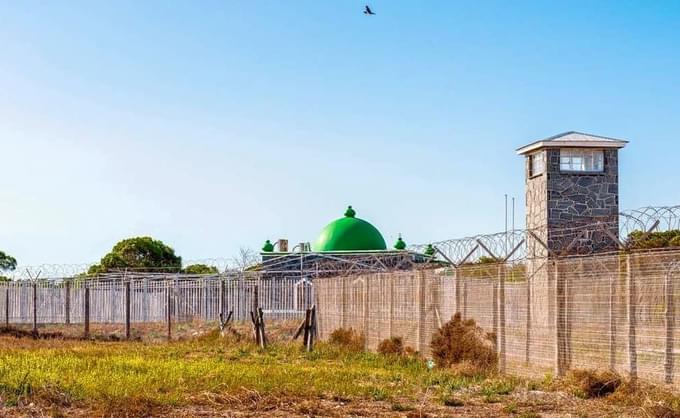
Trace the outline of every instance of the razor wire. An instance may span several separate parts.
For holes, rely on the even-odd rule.
[[[548,237],[543,236],[544,232],[538,229],[517,229],[508,231],[437,241],[426,244],[409,245],[408,251],[412,254],[426,254],[430,244],[435,251],[435,259],[457,265],[482,261],[496,261],[519,262],[528,258],[548,256],[541,249],[544,244],[549,245]],[[608,235],[604,230],[614,233],[620,244],[624,244],[633,231],[650,232],[666,231],[680,229],[680,205],[673,206],[645,207],[619,213],[618,225],[599,223],[580,225],[567,228],[555,229],[551,231],[553,239],[569,237],[575,253],[582,255],[599,252],[592,242]],[[371,271],[375,272],[391,270],[385,265],[385,260],[399,264],[410,262],[402,258],[404,254],[397,251],[383,254],[379,257],[369,254],[351,259],[327,255],[315,262],[309,262],[315,253],[289,253],[301,254],[302,262],[300,270],[306,270],[301,275],[313,276],[320,271],[329,275]],[[13,280],[53,279],[74,277],[88,274],[88,269],[98,263],[58,264],[44,264],[29,266],[18,266],[14,271],[3,274]],[[200,264],[216,267],[219,273],[236,272],[243,269],[238,268],[233,258],[218,257],[188,260],[183,265]],[[267,268],[274,270],[281,268],[289,272],[293,270],[288,264],[293,263],[291,256],[270,263]],[[179,266],[159,266],[143,269],[164,273],[181,273]]]
[[[551,244],[541,229],[517,229],[508,231],[437,241],[425,244],[410,245],[410,249],[416,252],[424,252],[431,245],[441,257],[455,264],[479,262],[487,259],[516,262],[529,258],[547,256],[540,251],[534,253],[531,242],[543,241],[538,247]],[[628,243],[631,233],[637,231],[646,233],[675,230],[680,229],[680,205],[673,206],[647,207],[625,211],[619,214],[618,224],[598,222],[551,230],[553,240],[562,239],[571,242],[573,253],[584,255],[600,252],[597,246],[592,244],[597,237],[613,240],[612,233],[618,241],[611,244],[624,246]]]

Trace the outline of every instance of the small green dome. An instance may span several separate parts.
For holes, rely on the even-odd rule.
[[[406,248],[406,244],[404,240],[403,240],[401,236],[399,236],[397,241],[394,246],[395,249],[399,250],[403,250]]]
[[[435,254],[435,249],[432,244],[428,244],[428,245],[425,250],[425,255],[430,256],[434,256]]]
[[[269,241],[271,240],[267,240],[262,248],[263,253],[264,252],[273,252],[274,248],[274,245]]]
[[[324,227],[319,236],[312,246],[312,250],[316,252],[333,251],[346,251],[385,250],[386,246],[385,242],[380,232],[370,223],[355,217],[356,213],[353,208],[349,205],[344,217],[336,220]]]

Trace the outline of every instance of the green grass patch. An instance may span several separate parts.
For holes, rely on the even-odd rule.
[[[380,401],[394,399],[414,400],[425,391],[445,394],[472,384],[474,380],[457,376],[446,370],[429,370],[422,360],[410,357],[382,356],[374,353],[354,352],[323,343],[317,344],[313,353],[307,353],[297,344],[275,344],[263,350],[249,343],[230,343],[218,338],[202,338],[190,341],[156,344],[137,342],[81,342],[49,341],[25,342],[21,348],[6,344],[0,347],[0,396],[7,405],[23,400],[60,399],[59,403],[98,404],[123,404],[130,402],[162,406],[188,405],[196,396],[208,393],[231,394],[248,391],[286,396],[358,398]]]

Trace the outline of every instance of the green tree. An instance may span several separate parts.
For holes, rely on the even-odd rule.
[[[12,271],[16,269],[17,262],[15,258],[9,255],[8,255],[2,251],[0,251],[0,271]]]
[[[193,264],[184,268],[181,272],[188,274],[219,274],[217,267],[204,264]]]
[[[7,254],[0,250],[0,272],[12,271],[16,269],[17,262],[15,258]],[[0,275],[0,282],[11,281],[7,276]]]
[[[148,237],[135,237],[120,241],[113,247],[111,251],[102,258],[99,264],[90,267],[88,273],[93,274],[129,268],[138,271],[180,271],[181,267],[181,257],[177,256],[172,248],[168,246],[161,241]]]

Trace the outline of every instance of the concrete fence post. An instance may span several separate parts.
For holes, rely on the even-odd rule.
[[[363,285],[364,295],[363,302],[364,300],[363,313],[363,327],[365,351],[369,349],[369,326],[370,292],[370,276],[364,276],[364,281]]]
[[[423,351],[422,347],[423,343],[424,327],[424,321],[425,291],[425,287],[424,272],[420,271],[416,273],[418,278],[417,282],[418,286],[417,297],[418,322],[417,333],[417,351],[422,353]]]
[[[34,282],[32,286],[33,292],[32,296],[33,298],[32,324],[33,322],[32,330],[34,334],[37,334],[38,330],[37,329],[37,306],[38,302],[37,293],[37,283]]]
[[[342,284],[342,288],[341,307],[341,328],[347,328],[347,322],[346,318],[347,312],[346,313],[347,307],[347,277],[341,277]]]
[[[86,282],[84,285],[84,338],[89,340],[90,334],[90,290],[89,286]]]
[[[673,282],[672,277],[672,270],[666,274],[665,281],[665,352],[665,382],[669,384],[673,382],[673,340],[674,318]]]
[[[71,281],[66,279],[65,284],[65,299],[64,310],[65,316],[64,321],[65,319],[65,324],[68,325],[71,323],[70,317],[71,305]]]
[[[616,366],[616,351],[615,342],[616,344],[615,336],[616,332],[615,301],[615,289],[616,277],[612,274],[609,278],[609,291],[608,298],[609,320],[608,328],[609,340],[609,366],[610,370],[614,371]]]
[[[173,290],[172,285],[172,281],[168,280],[166,282],[166,317],[167,335],[167,339],[169,342],[172,338],[172,320],[173,298],[172,292]]]
[[[532,277],[530,274],[527,278],[526,285],[526,323],[525,350],[525,365],[529,366],[530,362],[531,331],[532,324],[531,320],[532,312],[531,308],[532,282]]]
[[[498,302],[499,304],[498,295],[499,280],[498,273],[494,281],[493,277],[491,280],[492,282],[492,330],[494,337],[493,346],[494,344],[494,349],[497,353],[499,350],[499,309]]]
[[[454,279],[454,284],[455,288],[454,290],[455,308],[455,312],[462,312],[461,305],[461,282],[458,271],[458,267],[453,267]]]
[[[125,338],[129,340],[131,335],[131,285],[129,279],[124,284],[124,297],[125,319]]]
[[[553,269],[555,288],[555,295],[554,306],[555,312],[554,316],[555,322],[555,374],[560,377],[565,375],[566,369],[566,336],[565,321],[566,301],[564,276],[559,273],[559,259],[553,259]]]
[[[625,256],[626,272],[627,302],[628,330],[628,346],[629,368],[630,376],[633,380],[637,378],[637,360],[636,337],[636,305],[637,299],[635,283],[635,276],[632,270],[631,255],[627,253]]]
[[[388,275],[387,278],[389,282],[389,338],[393,338],[393,326],[395,310],[394,309],[394,283],[395,277],[392,275]]]
[[[505,304],[505,263],[500,263],[498,266],[498,298],[499,332],[499,368],[501,373],[505,373],[506,369],[506,327]]]
[[[463,278],[462,279],[463,292],[462,303],[462,317],[463,319],[467,319],[467,305],[468,295],[467,286],[467,282],[468,281]]]
[[[8,327],[10,323],[10,313],[9,315],[10,309],[10,296],[9,298],[10,287],[6,285],[5,290],[5,325]]]

